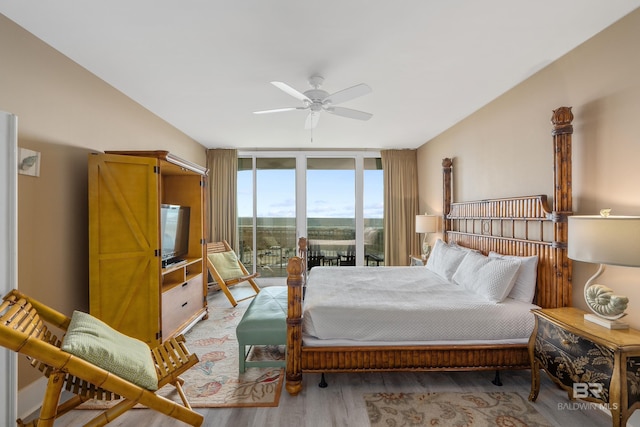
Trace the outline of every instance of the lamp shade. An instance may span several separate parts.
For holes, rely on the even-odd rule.
[[[437,217],[434,215],[416,215],[415,225],[415,229],[416,233],[432,233],[437,231]]]
[[[570,216],[568,220],[568,257],[572,260],[611,265],[635,267],[640,267],[640,216],[610,216],[606,217],[595,215],[591,216]]]

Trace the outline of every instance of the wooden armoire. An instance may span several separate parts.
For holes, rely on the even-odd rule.
[[[207,284],[204,257],[206,253],[205,224],[205,190],[207,170],[198,165],[178,158],[165,151],[109,151],[103,154],[89,154],[89,291],[90,313],[120,331],[154,346],[171,337],[185,331],[207,315]],[[190,207],[188,252],[177,265],[163,267],[161,257],[160,207],[163,203]]]

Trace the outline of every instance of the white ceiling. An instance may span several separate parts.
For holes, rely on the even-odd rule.
[[[640,0],[375,0],[173,0],[55,0],[2,1],[0,12],[206,147],[334,149],[416,148],[455,124],[639,6]],[[268,83],[281,80],[302,92],[310,88],[306,79],[315,72],[326,77],[322,88],[331,93],[359,83],[369,84],[374,92],[340,105],[373,113],[369,121],[354,120],[323,113],[312,137],[304,127],[306,114],[303,110],[255,116],[252,111],[298,105],[302,103]]]

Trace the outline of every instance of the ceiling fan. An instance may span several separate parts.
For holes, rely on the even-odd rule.
[[[277,81],[271,81],[273,85],[290,95],[303,102],[303,106],[297,107],[287,107],[275,109],[259,111],[255,111],[254,114],[264,114],[282,112],[296,110],[310,110],[305,123],[305,129],[312,129],[317,126],[320,114],[323,111],[336,115],[353,119],[362,120],[368,120],[372,117],[372,113],[341,107],[334,106],[369,93],[373,90],[367,84],[359,84],[331,94],[321,89],[320,88],[325,79],[319,75],[312,75],[308,81],[312,88],[302,93],[285,83]]]

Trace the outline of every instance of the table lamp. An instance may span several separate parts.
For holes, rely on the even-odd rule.
[[[609,216],[610,209],[602,209],[599,215],[577,216],[570,216],[568,222],[568,257],[573,260],[600,264],[596,273],[585,283],[584,292],[584,298],[592,314],[585,314],[585,320],[593,322],[611,329],[627,329],[629,325],[618,320],[624,316],[628,301],[627,297],[615,295],[611,289],[603,285],[593,283],[603,272],[606,265],[640,267],[640,216]]]
[[[422,256],[425,260],[429,255],[431,248],[428,241],[428,234],[432,233],[437,231],[437,217],[434,215],[429,215],[426,214],[422,215],[416,215],[415,224],[415,229],[416,233],[424,233],[424,236],[422,246]]]

